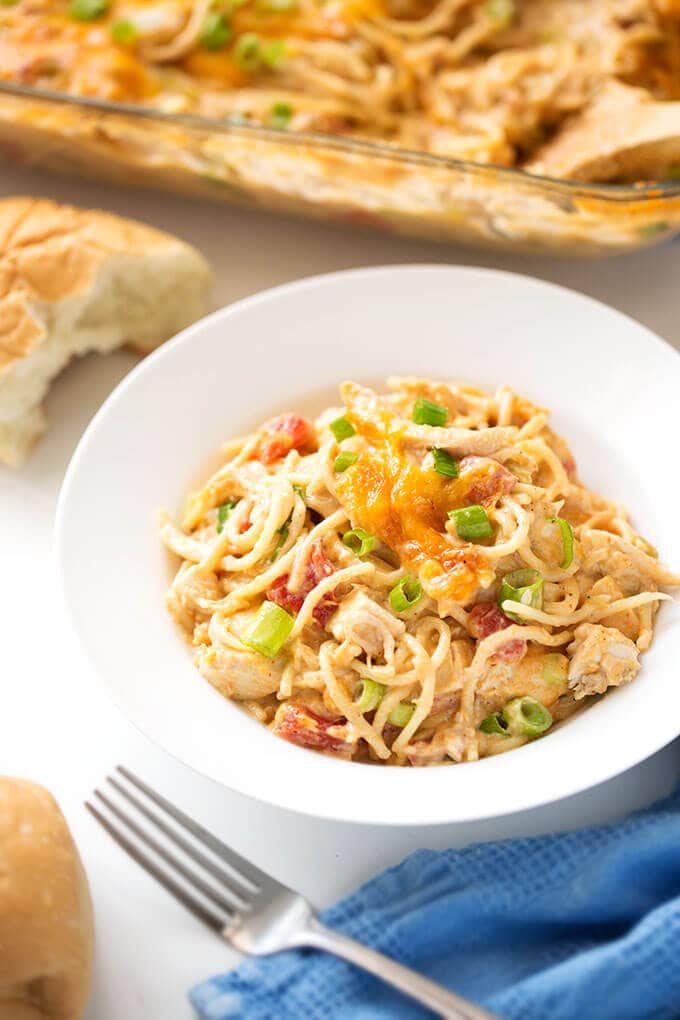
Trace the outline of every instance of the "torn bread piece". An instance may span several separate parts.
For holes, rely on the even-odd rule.
[[[42,402],[51,381],[73,357],[92,351],[107,353],[125,343],[144,355],[207,312],[212,276],[207,262],[197,250],[175,237],[151,227],[101,211],[80,209],[34,198],[12,198],[0,202],[0,463],[19,467],[46,426]]]
[[[58,805],[46,789],[26,780],[0,776],[0,1020],[79,1020],[89,997],[95,943],[94,918],[87,878],[74,841]]]

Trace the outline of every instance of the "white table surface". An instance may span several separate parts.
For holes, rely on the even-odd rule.
[[[323,906],[417,847],[444,847],[509,835],[530,834],[615,819],[669,791],[680,775],[680,740],[628,773],[586,793],[544,808],[482,824],[409,830],[319,822],[253,802],[190,772],[140,735],[99,692],[66,627],[56,590],[52,557],[52,525],[58,490],[69,458],[93,412],[135,361],[130,354],[118,353],[107,358],[89,357],[70,367],[55,384],[47,402],[51,428],[25,468],[15,473],[0,468],[0,620],[0,680],[4,694],[0,728],[0,771],[34,779],[48,786],[59,800],[79,844],[91,882],[97,915],[98,947],[89,1020],[189,1020],[193,1015],[184,992],[196,981],[235,964],[237,957],[196,923],[102,834],[81,806],[84,797],[117,762],[125,762],[230,842],[237,850]],[[32,194],[109,209],[174,231],[203,250],[215,267],[215,307],[267,287],[311,274],[368,264],[422,262],[481,264],[532,274],[584,291],[636,317],[680,347],[677,282],[680,278],[680,243],[606,261],[582,262],[502,256],[326,227],[142,192],[117,190],[21,171],[1,170],[0,195]]]

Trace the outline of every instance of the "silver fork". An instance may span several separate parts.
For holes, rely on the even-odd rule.
[[[145,823],[109,795],[97,789],[94,794],[98,804],[87,801],[85,806],[123,849],[202,922],[244,954],[259,956],[295,948],[312,947],[337,955],[371,973],[449,1020],[496,1020],[494,1015],[378,952],[320,924],[306,899],[254,866],[165,799],[127,769],[119,765],[116,776],[106,781]],[[164,812],[159,814],[150,804]]]

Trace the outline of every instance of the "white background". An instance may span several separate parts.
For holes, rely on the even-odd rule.
[[[58,489],[68,460],[88,421],[110,390],[135,362],[131,354],[117,353],[105,359],[90,357],[72,366],[56,383],[47,402],[51,429],[23,470],[13,473],[0,467],[0,673],[4,705],[0,720],[0,772],[39,780],[57,796],[79,843],[94,894],[98,935],[97,962],[88,1020],[188,1020],[193,1014],[184,995],[190,984],[233,965],[237,956],[197,924],[105,837],[82,808],[83,799],[118,761],[128,765],[262,867],[305,894],[317,905],[326,905],[375,872],[420,846],[443,847],[510,835],[534,833],[613,819],[668,792],[680,776],[680,741],[637,768],[589,792],[545,808],[482,824],[413,830],[350,826],[310,820],[250,801],[191,773],[141,736],[98,691],[64,623],[52,566],[52,525]],[[33,194],[109,209],[169,229],[200,247],[216,269],[215,308],[263,288],[307,275],[354,266],[385,263],[444,262],[494,266],[535,275],[581,290],[629,313],[680,347],[677,286],[680,278],[680,243],[606,261],[584,262],[493,255],[291,221],[144,192],[122,191],[20,171],[0,173],[0,195]]]

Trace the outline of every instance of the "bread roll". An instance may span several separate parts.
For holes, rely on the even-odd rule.
[[[105,212],[79,209],[29,197],[0,200],[0,462],[18,467],[47,425],[41,404],[50,382],[73,356],[91,351],[108,352],[124,343],[145,354],[206,312],[212,276],[205,258],[191,246],[168,234]]]
[[[0,776],[0,1020],[75,1020],[82,1015],[88,996],[94,945],[94,928],[91,902],[86,877],[68,827],[55,801],[45,789],[28,781]]]

